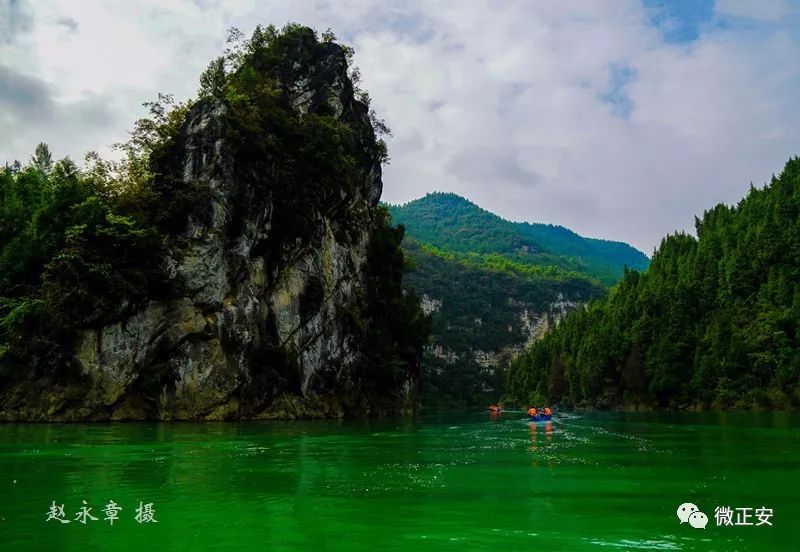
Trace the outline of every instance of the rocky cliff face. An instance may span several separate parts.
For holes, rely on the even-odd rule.
[[[475,263],[478,255],[460,257],[436,251],[409,239],[403,247],[415,263],[415,269],[403,280],[407,289],[420,295],[422,309],[432,317],[431,343],[425,347],[423,381],[423,403],[426,408],[446,408],[483,405],[487,401],[497,401],[503,393],[506,370],[513,358],[556,326],[568,313],[603,293],[603,287],[576,274],[563,277],[512,269],[495,260],[482,266]]]
[[[564,297],[563,293],[558,293],[556,298],[542,309],[535,306],[509,297],[507,309],[516,315],[506,329],[510,332],[518,331],[523,338],[517,343],[503,347],[498,351],[487,351],[476,348],[458,351],[451,350],[438,343],[426,347],[426,354],[453,365],[473,361],[483,368],[491,372],[538,341],[549,331],[560,323],[570,311],[580,307],[581,303]],[[442,301],[423,295],[421,307],[428,312],[435,313],[441,307]],[[477,317],[474,321],[476,326],[482,326],[482,320]]]
[[[303,181],[300,195],[285,192],[289,185],[272,157],[247,152],[224,102],[215,98],[201,99],[189,110],[175,143],[163,159],[164,171],[201,193],[170,242],[163,266],[180,292],[145,304],[111,324],[81,329],[74,346],[73,360],[81,375],[75,383],[26,381],[6,392],[2,419],[49,420],[159,419],[177,420],[343,416],[348,413],[374,414],[414,408],[418,374],[412,369],[400,378],[401,385],[375,393],[364,389],[368,325],[372,324],[369,279],[374,277],[370,249],[382,186],[380,162],[374,151],[375,136],[366,106],[355,99],[343,50],[333,43],[319,43],[312,34],[300,34],[288,50],[287,58],[271,75],[290,112],[299,120],[321,112],[348,126],[354,137],[355,182],[337,189]]]

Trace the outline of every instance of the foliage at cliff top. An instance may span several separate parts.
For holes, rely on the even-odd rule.
[[[727,408],[782,408],[800,404],[800,157],[789,160],[780,176],[761,189],[753,188],[737,206],[718,205],[696,220],[697,238],[681,233],[665,237],[645,273],[628,271],[606,299],[591,303],[587,309],[574,312],[561,325],[514,362],[509,376],[509,392],[514,399],[529,403],[558,402],[575,405],[608,407],[623,403],[653,406],[691,406]]]
[[[312,29],[292,24],[280,29],[259,26],[248,40],[233,30],[225,55],[212,62],[200,78],[199,98],[177,105],[170,96],[160,95],[158,101],[147,103],[151,115],[136,122],[129,141],[116,145],[124,155],[120,161],[107,161],[90,152],[83,168],[66,158],[54,163],[48,147],[41,143],[30,163],[7,165],[0,177],[0,385],[28,373],[44,380],[71,377],[71,350],[77,331],[124,318],[148,300],[180,294],[181,283],[166,275],[165,254],[200,205],[206,191],[200,182],[184,182],[182,166],[177,166],[180,135],[189,114],[203,106],[222,106],[229,125],[227,145],[235,153],[238,178],[251,178],[253,174],[270,175],[259,182],[278,205],[268,252],[278,259],[288,245],[307,238],[311,229],[295,221],[315,220],[313,215],[342,215],[342,210],[355,201],[360,172],[387,160],[385,144],[375,136],[374,128],[388,130],[364,102],[369,98],[345,78],[345,113],[333,113],[327,101],[318,101],[305,111],[293,108],[285,80],[299,66],[313,65],[315,55],[333,57],[344,71],[351,51],[332,42],[334,37],[328,32],[319,39]],[[414,310],[413,298],[403,298],[399,290],[399,241],[380,209],[370,209],[361,199],[352,214],[362,213],[347,224],[372,229],[369,275],[387,282],[371,284],[370,294],[387,294],[369,308],[390,321],[392,328],[372,328],[372,332],[384,331],[376,341],[400,344],[383,358],[390,363],[414,361],[409,352],[422,337],[425,323]],[[310,88],[325,97],[324,75],[308,75]],[[409,322],[411,328],[401,335],[402,322]],[[346,224],[341,239],[348,239]],[[400,315],[416,319],[400,321]]]
[[[607,285],[615,283],[622,276],[624,267],[640,270],[647,267],[648,259],[644,254],[624,243],[582,237],[563,227],[545,224],[511,222],[481,208],[460,196],[450,193],[432,193],[403,205],[389,205],[394,222],[404,225],[409,236],[419,242],[432,245],[443,250],[460,253],[499,254],[519,263],[540,266],[550,266],[581,273],[600,280]]]

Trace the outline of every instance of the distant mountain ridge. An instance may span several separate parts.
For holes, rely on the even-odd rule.
[[[582,273],[598,279],[606,285],[614,284],[623,274],[625,267],[636,270],[645,270],[650,262],[645,254],[625,243],[584,237],[564,227],[551,224],[509,221],[456,194],[451,193],[433,192],[423,197],[401,205],[388,205],[393,221],[405,227],[407,235],[422,243],[429,244],[441,249],[458,253],[500,254],[524,264],[552,266]]]
[[[512,359],[528,345],[539,339],[571,310],[605,294],[608,286],[623,277],[625,265],[637,269],[647,266],[648,257],[626,244],[582,237],[563,227],[545,224],[510,222],[455,194],[433,193],[403,205],[387,205],[394,223],[405,226],[404,251],[416,266],[404,279],[404,288],[422,297],[423,309],[432,315],[432,344],[426,349],[423,365],[423,403],[429,407],[443,406],[452,407],[474,405],[496,400],[503,392],[506,368]]]

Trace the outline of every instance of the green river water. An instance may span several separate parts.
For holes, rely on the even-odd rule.
[[[585,413],[566,415],[549,424],[528,424],[521,414],[505,414],[494,420],[483,412],[457,416],[424,416],[417,420],[270,422],[182,424],[143,423],[72,425],[0,424],[0,550],[187,550],[442,551],[719,550],[800,550],[800,415],[787,413],[719,414]],[[758,525],[754,509],[748,525],[716,526],[715,507],[771,508],[771,525]],[[675,511],[682,502],[694,502],[710,519],[705,530],[680,523]],[[138,523],[135,518],[138,505],[151,503],[156,523]],[[81,524],[75,517],[85,501],[98,520]],[[65,523],[46,519],[52,503],[64,506]],[[121,508],[112,526],[103,511],[111,499]]]

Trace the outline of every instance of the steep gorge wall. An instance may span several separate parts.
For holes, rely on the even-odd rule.
[[[0,420],[68,420],[141,419],[182,420],[256,418],[333,417],[349,414],[377,414],[415,408],[419,371],[412,358],[404,373],[383,385],[371,385],[368,327],[384,323],[374,319],[374,279],[387,278],[400,278],[370,257],[375,233],[385,231],[377,204],[382,190],[380,162],[367,106],[355,99],[344,50],[333,43],[319,43],[310,31],[298,35],[274,75],[291,114],[299,119],[321,113],[347,125],[355,137],[355,179],[346,186],[333,187],[314,182],[291,183],[294,193],[273,159],[249,152],[233,125],[225,102],[212,98],[200,99],[188,112],[175,143],[162,160],[164,172],[201,193],[169,245],[163,266],[181,293],[148,302],[111,324],[80,329],[72,357],[79,376],[69,381],[28,379],[5,390]]]

